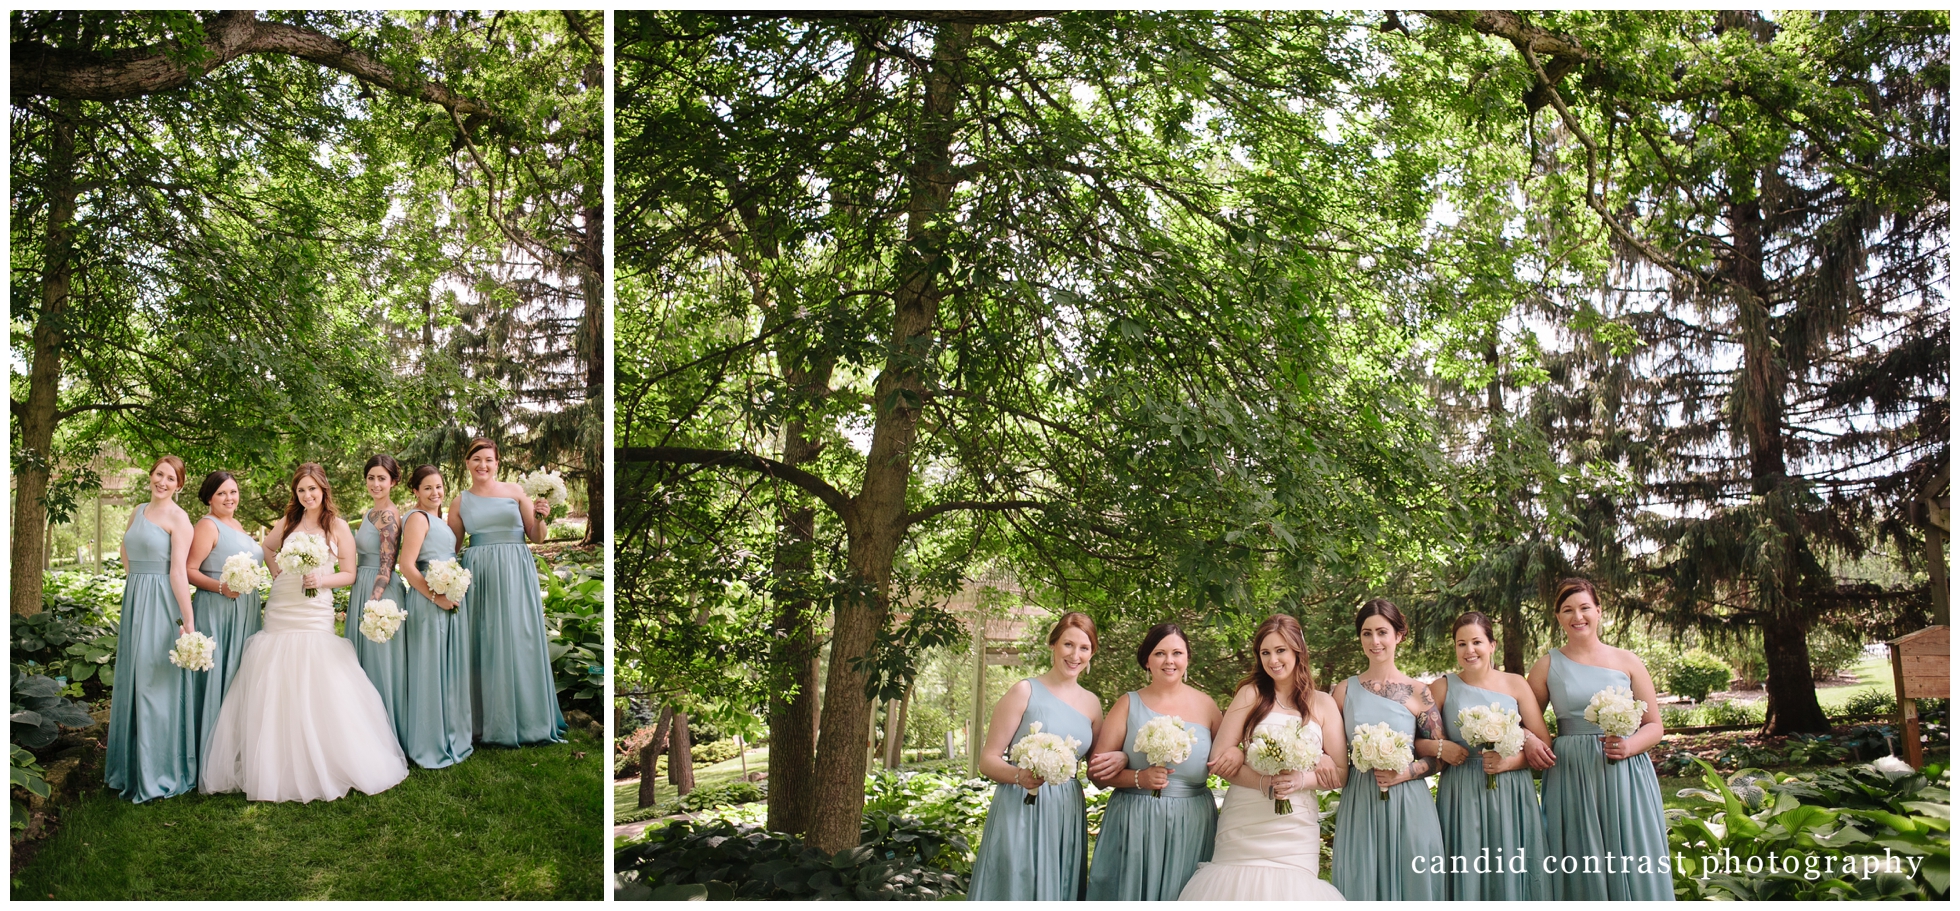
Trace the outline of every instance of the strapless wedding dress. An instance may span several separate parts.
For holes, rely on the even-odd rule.
[[[1250,900],[1261,901],[1344,900],[1339,890],[1318,877],[1321,842],[1315,790],[1299,791],[1292,796],[1293,813],[1284,815],[1274,812],[1274,803],[1259,790],[1234,784],[1229,789],[1218,816],[1212,861],[1200,864],[1178,897],[1180,901]],[[1300,717],[1275,707],[1254,730],[1295,721]],[[1307,723],[1319,731],[1316,722]]]
[[[248,638],[240,664],[230,684],[203,762],[200,790],[205,793],[243,791],[249,801],[304,801],[340,799],[351,787],[373,795],[400,783],[407,775],[407,765],[381,698],[359,665],[352,644],[335,634],[331,590],[321,589],[312,599],[304,596],[300,573],[287,572],[274,579],[261,631]]]

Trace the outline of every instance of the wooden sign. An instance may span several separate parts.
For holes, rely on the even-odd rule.
[[[1941,625],[1929,627],[1888,642],[1893,666],[1900,729],[1908,762],[1915,768],[1923,767],[1920,726],[1915,700],[1921,698],[1947,698],[1950,692],[1949,660],[1950,642],[1949,627]]]

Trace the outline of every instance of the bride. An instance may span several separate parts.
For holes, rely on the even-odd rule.
[[[405,759],[380,697],[358,663],[351,643],[335,634],[331,588],[346,587],[354,580],[354,541],[348,523],[336,514],[325,473],[317,463],[304,463],[291,480],[291,505],[265,538],[266,565],[275,573],[261,631],[249,637],[205,754],[200,785],[202,793],[243,791],[249,801],[306,801],[342,798],[351,787],[373,795],[400,783],[408,774]],[[337,572],[280,573],[275,559],[288,533],[321,534],[335,558]],[[303,593],[310,586],[318,591],[312,598]]]
[[[1338,890],[1318,876],[1321,843],[1315,789],[1339,788],[1345,777],[1345,741],[1337,707],[1330,696],[1314,689],[1302,629],[1293,617],[1275,614],[1262,623],[1253,638],[1258,654],[1255,669],[1242,680],[1221,724],[1211,767],[1232,783],[1218,816],[1212,861],[1200,865],[1179,896],[1180,901],[1223,900],[1343,900]],[[1316,769],[1265,776],[1246,766],[1239,746],[1259,730],[1300,721],[1304,712],[1305,724],[1322,732],[1322,756]],[[1292,811],[1284,815],[1275,810],[1275,798],[1290,799]]]

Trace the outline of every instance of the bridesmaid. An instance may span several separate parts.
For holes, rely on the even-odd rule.
[[[1216,805],[1206,783],[1211,740],[1223,718],[1213,698],[1183,682],[1189,662],[1189,641],[1175,623],[1162,623],[1149,630],[1136,652],[1136,660],[1150,675],[1150,684],[1116,699],[1098,731],[1089,775],[1100,786],[1118,788],[1106,808],[1084,896],[1089,900],[1175,900],[1200,863],[1211,859],[1216,823]],[[1159,714],[1177,716],[1196,737],[1188,758],[1172,768],[1151,765],[1145,753],[1133,747],[1137,731]]]
[[[1428,689],[1395,667],[1396,649],[1407,636],[1407,622],[1397,607],[1385,598],[1375,598],[1363,605],[1354,621],[1369,668],[1335,686],[1332,695],[1343,716],[1346,738],[1351,745],[1357,726],[1385,723],[1411,737],[1416,759],[1401,772],[1364,772],[1350,765],[1338,813],[1332,861],[1332,882],[1347,900],[1440,900],[1445,896],[1443,877],[1433,871],[1434,861],[1445,853],[1434,802],[1423,779],[1440,766],[1433,744],[1443,736],[1440,715]],[[1388,800],[1378,799],[1378,790],[1387,790]]]
[[[1431,694],[1439,705],[1446,739],[1437,744],[1446,767],[1439,779],[1437,810],[1447,851],[1446,893],[1450,900],[1544,901],[1550,898],[1549,878],[1542,865],[1546,853],[1543,822],[1530,765],[1549,767],[1551,757],[1541,707],[1524,677],[1495,669],[1491,663],[1494,647],[1492,624],[1484,614],[1472,610],[1457,618],[1452,633],[1461,670],[1430,683]],[[1508,759],[1486,750],[1476,762],[1455,720],[1464,708],[1495,704],[1519,712],[1526,735],[1525,751]],[[1495,773],[1495,789],[1488,787],[1485,775]]]
[[[246,638],[260,630],[262,605],[259,590],[233,591],[220,581],[225,563],[232,555],[245,554],[255,563],[263,563],[262,550],[234,516],[241,497],[239,487],[232,473],[220,470],[209,473],[199,489],[199,498],[208,508],[207,515],[195,523],[187,560],[187,579],[196,590],[192,598],[196,629],[215,640],[212,669],[190,675],[194,698],[199,707],[197,736],[201,755],[208,744],[227,690],[243,654]]]
[[[411,474],[409,484],[416,505],[403,522],[402,553],[415,555],[401,564],[401,574],[407,589],[404,609],[408,615],[398,636],[404,643],[407,673],[400,739],[405,753],[420,767],[444,768],[464,760],[473,753],[470,695],[470,628],[456,601],[432,592],[424,575],[432,562],[456,559],[456,536],[442,518],[442,502],[445,494],[443,478],[436,466],[422,465]]]
[[[1053,663],[1047,673],[1015,683],[995,707],[979,762],[980,773],[997,782],[971,878],[968,900],[1081,900],[1087,871],[1086,807],[1078,778],[1047,782],[1010,764],[1005,757],[1010,746],[1030,733],[1032,723],[1041,723],[1042,732],[1077,738],[1077,760],[1087,755],[1101,721],[1100,699],[1077,683],[1097,647],[1095,624],[1085,613],[1068,612],[1057,621],[1048,638]],[[1027,792],[1039,788],[1034,805],[1024,803]]]
[[[344,635],[353,645],[358,661],[379,695],[400,738],[406,738],[407,723],[403,695],[407,678],[406,646],[399,632],[387,642],[375,643],[360,633],[360,626],[366,601],[387,599],[402,607],[405,601],[405,590],[395,570],[400,546],[401,520],[391,494],[400,477],[400,463],[384,453],[369,458],[364,469],[364,483],[372,501],[354,537],[357,556],[356,577],[350,592]]]
[[[543,542],[549,507],[543,498],[528,498],[519,485],[497,480],[500,453],[493,441],[475,437],[466,452],[465,462],[472,484],[455,498],[446,522],[457,537],[469,533],[469,543],[460,560],[472,574],[472,582],[464,597],[472,645],[472,717],[478,740],[510,746],[540,742],[560,742],[566,726],[557,704],[555,682],[549,657],[541,593],[534,559],[525,541]]]
[[[184,462],[175,456],[163,456],[150,469],[150,500],[134,509],[120,549],[126,576],[118,628],[120,662],[114,679],[104,779],[120,796],[136,803],[185,793],[197,787],[200,756],[196,693],[192,678],[198,673],[177,668],[167,657],[177,638],[196,629],[187,565],[193,532],[187,513],[172,500],[184,482]]]
[[[1601,614],[1591,582],[1579,577],[1561,581],[1553,597],[1553,613],[1568,642],[1537,661],[1528,677],[1534,697],[1551,704],[1558,720],[1559,735],[1551,744],[1559,762],[1545,772],[1542,793],[1552,892],[1553,900],[1674,900],[1674,894],[1663,809],[1656,772],[1646,752],[1663,738],[1656,691],[1644,663],[1633,653],[1599,641]],[[1614,687],[1627,688],[1647,705],[1641,727],[1628,738],[1605,736],[1603,730],[1583,717],[1593,694]]]

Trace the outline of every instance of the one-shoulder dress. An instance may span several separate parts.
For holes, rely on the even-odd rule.
[[[398,635],[406,647],[407,673],[400,741],[407,756],[422,768],[441,768],[461,761],[473,753],[470,678],[471,645],[468,618],[462,606],[446,611],[415,589],[405,586],[407,619]],[[456,535],[444,521],[428,511],[416,510],[404,518],[404,526],[427,520],[429,530],[412,562],[424,576],[433,562],[456,559]]]
[[[1605,758],[1601,737],[1605,731],[1583,717],[1593,695],[1610,687],[1630,688],[1630,676],[1619,670],[1577,663],[1553,648],[1548,675],[1549,700],[1557,716],[1558,733],[1552,746],[1558,762],[1544,773],[1542,795],[1548,857],[1555,867],[1550,878],[1553,900],[1631,900],[1670,901],[1674,899],[1666,826],[1658,780],[1650,758],[1645,753],[1612,763]]]
[[[1087,873],[1087,839],[1085,800],[1078,778],[1061,782],[1044,783],[1037,790],[1035,804],[1025,804],[1026,789],[1014,784],[997,783],[989,808],[968,891],[968,900],[1081,900]],[[1086,756],[1092,741],[1092,721],[1048,690],[1038,678],[1028,678],[1030,697],[1012,742],[1020,742],[1038,722],[1043,732],[1078,740],[1077,761]]]
[[[515,498],[483,497],[466,490],[458,496],[457,509],[470,541],[460,560],[473,576],[464,604],[472,642],[473,722],[479,741],[511,746],[541,742],[560,742],[566,725],[558,706],[536,563],[525,539],[522,510]]]
[[[1446,896],[1452,900],[1495,899],[1541,901],[1549,898],[1549,880],[1541,865],[1546,854],[1543,820],[1531,770],[1519,769],[1496,774],[1494,788],[1488,786],[1480,752],[1466,741],[1456,722],[1459,711],[1472,706],[1498,705],[1518,712],[1517,700],[1509,695],[1473,686],[1450,674],[1441,711],[1446,737],[1471,753],[1460,765],[1445,767],[1438,783],[1437,810],[1447,851]]]
[[[361,667],[381,699],[399,736],[405,733],[408,724],[405,714],[405,693],[408,670],[406,643],[400,631],[388,641],[377,643],[366,638],[359,630],[365,603],[373,597],[374,582],[384,568],[381,564],[383,548],[382,531],[371,518],[362,522],[355,535],[357,566],[344,626],[344,636],[351,644]],[[385,567],[390,577],[379,598],[393,601],[405,611],[406,588],[395,565]],[[399,551],[399,528],[398,524],[392,533],[391,551]]]
[[[123,539],[126,577],[119,620],[117,673],[111,688],[111,718],[108,728],[104,774],[107,785],[124,798],[136,803],[186,793],[198,786],[200,750],[197,691],[191,678],[196,673],[176,667],[167,658],[179,635],[181,612],[170,586],[170,534],[146,518],[146,503],[138,505]]]
[[[1388,800],[1379,799],[1375,775],[1350,765],[1338,812],[1332,860],[1332,882],[1347,900],[1442,900],[1445,890],[1442,876],[1431,872],[1433,864],[1412,864],[1412,858],[1439,858],[1445,851],[1435,805],[1424,779],[1406,781],[1388,789]],[[1349,677],[1345,686],[1344,725],[1351,745],[1357,726],[1385,723],[1414,739],[1417,719],[1403,703],[1379,696],[1362,686],[1357,677]]]
[[[1085,897],[1092,901],[1175,900],[1200,863],[1211,859],[1218,811],[1206,781],[1211,738],[1207,727],[1187,721],[1183,724],[1196,738],[1188,759],[1170,768],[1170,779],[1159,798],[1146,788],[1117,788],[1106,806],[1089,873]],[[1125,740],[1126,768],[1140,770],[1151,766],[1145,753],[1133,747],[1138,731],[1159,714],[1144,704],[1139,691],[1129,693]]]

